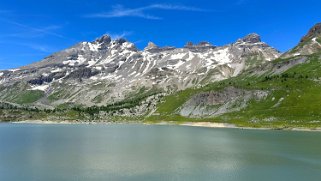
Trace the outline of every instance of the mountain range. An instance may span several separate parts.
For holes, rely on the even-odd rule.
[[[319,79],[321,75],[320,61],[321,47],[321,23],[314,25],[293,49],[283,53],[263,42],[258,34],[253,33],[237,40],[233,43],[223,46],[215,46],[206,41],[195,44],[188,42],[183,48],[167,47],[160,47],[151,42],[141,51],[134,44],[122,38],[113,40],[110,36],[105,35],[91,42],[81,42],[71,47],[51,55],[38,62],[15,69],[0,71],[0,120],[50,119],[55,120],[82,120],[91,121],[95,120],[134,119],[149,121],[206,121],[229,122],[234,124],[250,126],[320,126],[321,112],[317,106],[321,101],[321,87]]]

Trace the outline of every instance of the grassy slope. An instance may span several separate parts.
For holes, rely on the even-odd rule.
[[[312,55],[307,63],[297,65],[280,75],[272,75],[269,73],[257,77],[244,74],[238,77],[226,80],[197,89],[188,89],[164,98],[164,101],[158,106],[157,113],[160,115],[148,117],[147,121],[209,121],[233,123],[240,126],[263,127],[321,127],[321,111],[321,61],[318,55]],[[214,118],[198,119],[186,118],[179,116],[174,112],[191,97],[197,93],[212,90],[218,90],[228,86],[232,86],[245,89],[255,89],[266,90],[270,92],[269,96],[265,100],[257,101],[252,100],[247,107],[238,112],[228,113]],[[284,60],[277,60],[277,62]]]
[[[39,90],[29,90],[25,91],[21,93],[16,97],[14,101],[19,104],[27,104],[36,102],[38,100],[44,96],[44,92]]]
[[[101,112],[111,112],[121,110],[127,108],[132,108],[140,104],[147,98],[154,95],[161,93],[161,91],[156,89],[152,89],[148,90],[144,88],[140,88],[137,92],[131,92],[125,100],[104,106],[99,107],[95,106],[86,108],[87,107],[78,106],[71,103],[67,103],[57,106],[55,110],[47,110],[37,109],[25,107],[16,107],[14,106],[10,108],[4,107],[0,105],[0,121],[19,121],[28,119],[33,120],[50,120],[54,121],[61,120],[68,120],[73,121],[75,120],[84,121],[141,121],[144,119],[143,116],[128,117],[122,116],[116,116],[100,117],[99,114]],[[18,96],[19,103],[25,103],[23,104],[31,103],[37,100],[43,96],[43,91],[27,91],[26,93],[20,94]]]

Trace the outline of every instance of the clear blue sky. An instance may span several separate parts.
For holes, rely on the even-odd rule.
[[[296,45],[301,37],[306,33],[308,29],[316,23],[321,21],[321,0],[306,0],[302,1],[290,0],[226,0],[222,1],[212,0],[167,0],[163,1],[147,0],[48,0],[0,0],[0,69],[14,68],[37,61],[54,52],[67,48],[78,42],[85,41],[91,41],[104,34],[110,34],[114,37],[124,37],[135,44],[141,49],[145,47],[148,41],[152,41],[158,45],[163,46],[167,45],[181,47],[188,41],[196,43],[200,41],[208,41],[215,45],[222,45],[230,43],[241,37],[253,32],[260,34],[263,40],[281,51],[285,51]]]

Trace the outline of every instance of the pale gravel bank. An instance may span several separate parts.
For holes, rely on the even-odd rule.
[[[226,123],[222,123],[206,122],[185,122],[187,123],[183,123],[179,125],[186,126],[201,127],[217,128],[238,128],[235,125]]]
[[[203,122],[186,122],[178,125],[185,126],[199,127],[216,128],[234,128],[238,129],[255,130],[280,130],[297,131],[316,131],[321,132],[321,127],[319,128],[313,128],[315,129],[307,128],[279,128],[267,128],[261,127],[263,128],[247,127],[240,127],[233,124],[225,123],[204,122]]]

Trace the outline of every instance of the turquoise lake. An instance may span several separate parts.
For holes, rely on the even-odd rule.
[[[174,126],[142,125],[129,124],[119,125],[50,125],[24,124],[12,124],[2,123],[0,127],[0,181],[7,181],[110,181],[125,180],[142,181],[179,180],[186,181],[193,180],[200,181],[204,180],[231,181],[269,181],[274,180],[321,181],[321,132],[307,132],[260,130],[252,130]]]

